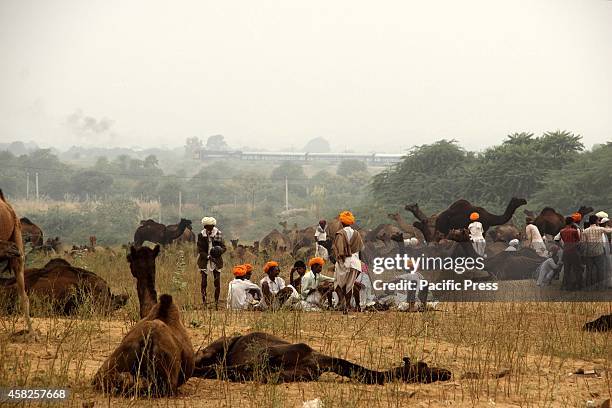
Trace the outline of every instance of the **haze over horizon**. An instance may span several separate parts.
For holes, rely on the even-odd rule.
[[[62,0],[46,2],[3,0],[0,4],[0,90],[0,143],[19,140],[64,149],[73,145],[111,147],[181,147],[187,137],[222,134],[230,146],[256,146],[270,150],[299,149],[310,139],[323,136],[337,150],[400,152],[412,146],[442,139],[456,139],[466,149],[479,150],[501,142],[508,133],[526,131],[539,134],[559,129],[581,134],[586,147],[612,140],[612,1],[544,0],[507,2],[484,0],[422,2],[388,1],[381,5],[361,0],[290,2],[281,0],[209,2],[93,1]]]

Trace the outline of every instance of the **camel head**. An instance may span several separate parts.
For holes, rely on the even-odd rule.
[[[403,357],[404,366],[396,370],[395,376],[396,376],[404,382],[413,383],[415,382],[428,383],[439,381],[447,381],[451,379],[452,373],[446,369],[434,367],[429,367],[424,361],[419,361],[413,365],[408,357]]]
[[[412,203],[410,204],[406,204],[404,208],[406,208],[404,209],[413,213],[415,213],[419,211],[419,207],[417,203]]]
[[[148,279],[152,276],[153,280],[155,279],[155,260],[160,251],[160,247],[157,243],[153,249],[146,246],[130,246],[128,255],[127,256],[127,260],[130,265],[130,269],[133,276],[137,279],[143,278]]]
[[[398,232],[396,233],[395,233],[390,236],[390,240],[397,242],[404,242],[403,232]]]
[[[519,207],[527,204],[527,202],[525,199],[521,198],[512,197],[508,206],[510,208],[515,209],[519,208]]]
[[[192,227],[192,221],[187,219],[181,218],[179,224],[178,223],[179,228],[186,228],[191,229]]]

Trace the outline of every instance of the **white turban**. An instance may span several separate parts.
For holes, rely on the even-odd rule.
[[[605,217],[601,219],[600,222],[602,224],[604,224],[608,222],[610,220],[606,217]]]
[[[509,245],[512,246],[518,246],[519,244],[519,240],[517,239],[513,239],[509,241]]]
[[[608,214],[607,213],[603,211],[599,211],[599,212],[595,214],[598,218],[609,218]]]
[[[216,219],[213,217],[205,217],[203,218],[202,218],[201,222],[203,226],[216,226]]]

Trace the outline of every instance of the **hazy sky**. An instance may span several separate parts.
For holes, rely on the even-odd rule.
[[[413,145],[432,142],[441,138],[456,138],[465,147],[478,150],[501,141],[510,132],[567,129],[583,135],[587,146],[612,140],[612,0],[462,0],[426,1],[318,0],[166,1],[0,0],[0,141],[31,140],[45,146],[65,147],[73,144],[133,146],[182,146],[186,137],[223,134],[230,144],[282,149],[302,146],[308,139],[323,135],[338,150],[398,152]]]

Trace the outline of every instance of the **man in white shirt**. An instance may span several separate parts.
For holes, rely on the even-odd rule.
[[[327,238],[327,225],[326,220],[321,219],[316,228],[314,236],[315,238],[315,246],[316,244],[315,256],[321,257],[326,260],[330,259],[329,258],[329,253],[328,246],[329,246]]]
[[[274,261],[270,261],[265,264],[263,269],[266,274],[260,281],[263,296],[262,303],[263,308],[274,310],[285,305],[293,299],[298,300],[299,296],[296,290],[290,285],[286,285],[284,279],[279,276],[280,270],[278,263]]]
[[[539,256],[544,257],[548,257],[548,252],[545,244],[538,228],[534,223],[534,219],[530,217],[526,217],[526,246],[533,249]]]
[[[331,309],[333,305],[333,286],[334,278],[329,277],[321,274],[322,269],[325,262],[321,257],[316,257],[309,260],[308,265],[311,269],[303,275],[301,282],[301,295],[302,299],[306,304],[306,309],[319,308],[322,304],[324,299],[328,299],[328,305]]]
[[[474,250],[480,257],[485,257],[486,243],[485,239],[483,235],[483,227],[479,221],[479,215],[476,211],[470,214],[470,220],[471,222],[468,226],[470,237]]]
[[[250,310],[257,307],[262,296],[260,288],[254,283],[249,280],[251,275],[247,272],[247,268],[243,265],[238,265],[233,268],[234,279],[229,282],[227,298],[227,309],[232,310]]]

